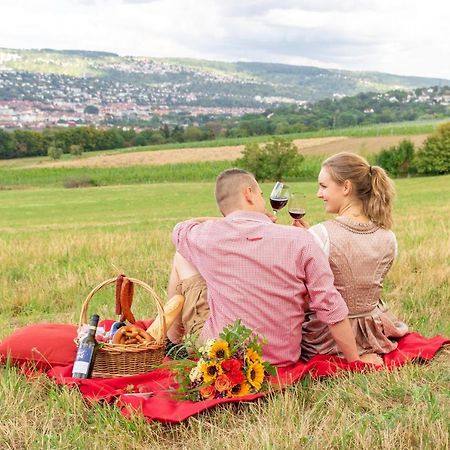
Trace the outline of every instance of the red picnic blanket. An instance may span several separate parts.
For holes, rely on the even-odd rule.
[[[200,412],[222,403],[239,402],[248,402],[267,395],[267,393],[261,393],[235,398],[212,399],[196,402],[176,399],[169,391],[170,387],[174,386],[173,376],[168,369],[158,369],[144,374],[119,378],[78,380],[71,377],[72,365],[66,366],[54,367],[46,373],[55,383],[77,386],[84,397],[93,401],[103,400],[108,401],[117,400],[123,414],[128,417],[136,413],[142,413],[148,421],[157,420],[166,423],[178,423]],[[450,343],[450,339],[439,336],[431,338],[426,338],[417,333],[410,333],[398,340],[398,348],[384,357],[385,366],[380,368],[359,362],[349,363],[337,357],[318,355],[306,363],[300,361],[294,365],[278,369],[278,377],[276,381],[280,387],[284,388],[296,382],[308,374],[314,378],[337,375],[343,371],[358,372],[369,369],[384,370],[390,370],[411,361],[427,361],[433,358],[442,346]]]

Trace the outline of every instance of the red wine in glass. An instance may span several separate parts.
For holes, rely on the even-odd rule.
[[[278,197],[274,198],[270,198],[270,202],[273,210],[276,211],[278,211],[284,207],[285,207],[288,202],[288,197]]]
[[[290,195],[288,205],[288,211],[291,217],[295,220],[300,220],[306,215],[305,202],[306,199],[304,193],[292,192]]]
[[[296,220],[303,218],[306,213],[307,212],[303,209],[289,209],[288,211],[291,217]]]
[[[275,215],[281,209],[287,205],[289,198],[289,190],[288,186],[280,182],[276,182],[274,186],[270,195],[270,201],[273,211]]]

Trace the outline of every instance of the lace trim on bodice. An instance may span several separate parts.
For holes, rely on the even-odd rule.
[[[355,221],[350,218],[346,216],[339,216],[332,220],[342,227],[356,233],[363,234],[368,234],[373,233],[379,229],[379,227],[371,221],[364,223]]]

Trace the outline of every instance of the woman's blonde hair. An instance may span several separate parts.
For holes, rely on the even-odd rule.
[[[352,184],[353,194],[362,201],[364,214],[372,221],[379,226],[386,229],[390,229],[392,225],[392,205],[395,192],[393,181],[389,178],[384,169],[378,166],[372,166],[362,157],[352,153],[343,152],[332,156],[322,163],[322,167],[327,169],[333,181],[339,184],[343,184],[345,180],[349,180]]]

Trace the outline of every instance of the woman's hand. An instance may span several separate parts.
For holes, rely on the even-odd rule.
[[[292,224],[292,225],[296,227],[308,229],[310,226],[308,222],[307,222],[303,219],[295,219]]]
[[[383,366],[384,362],[381,356],[375,353],[369,353],[360,356],[360,360],[366,363],[375,364],[373,365],[379,366]]]

